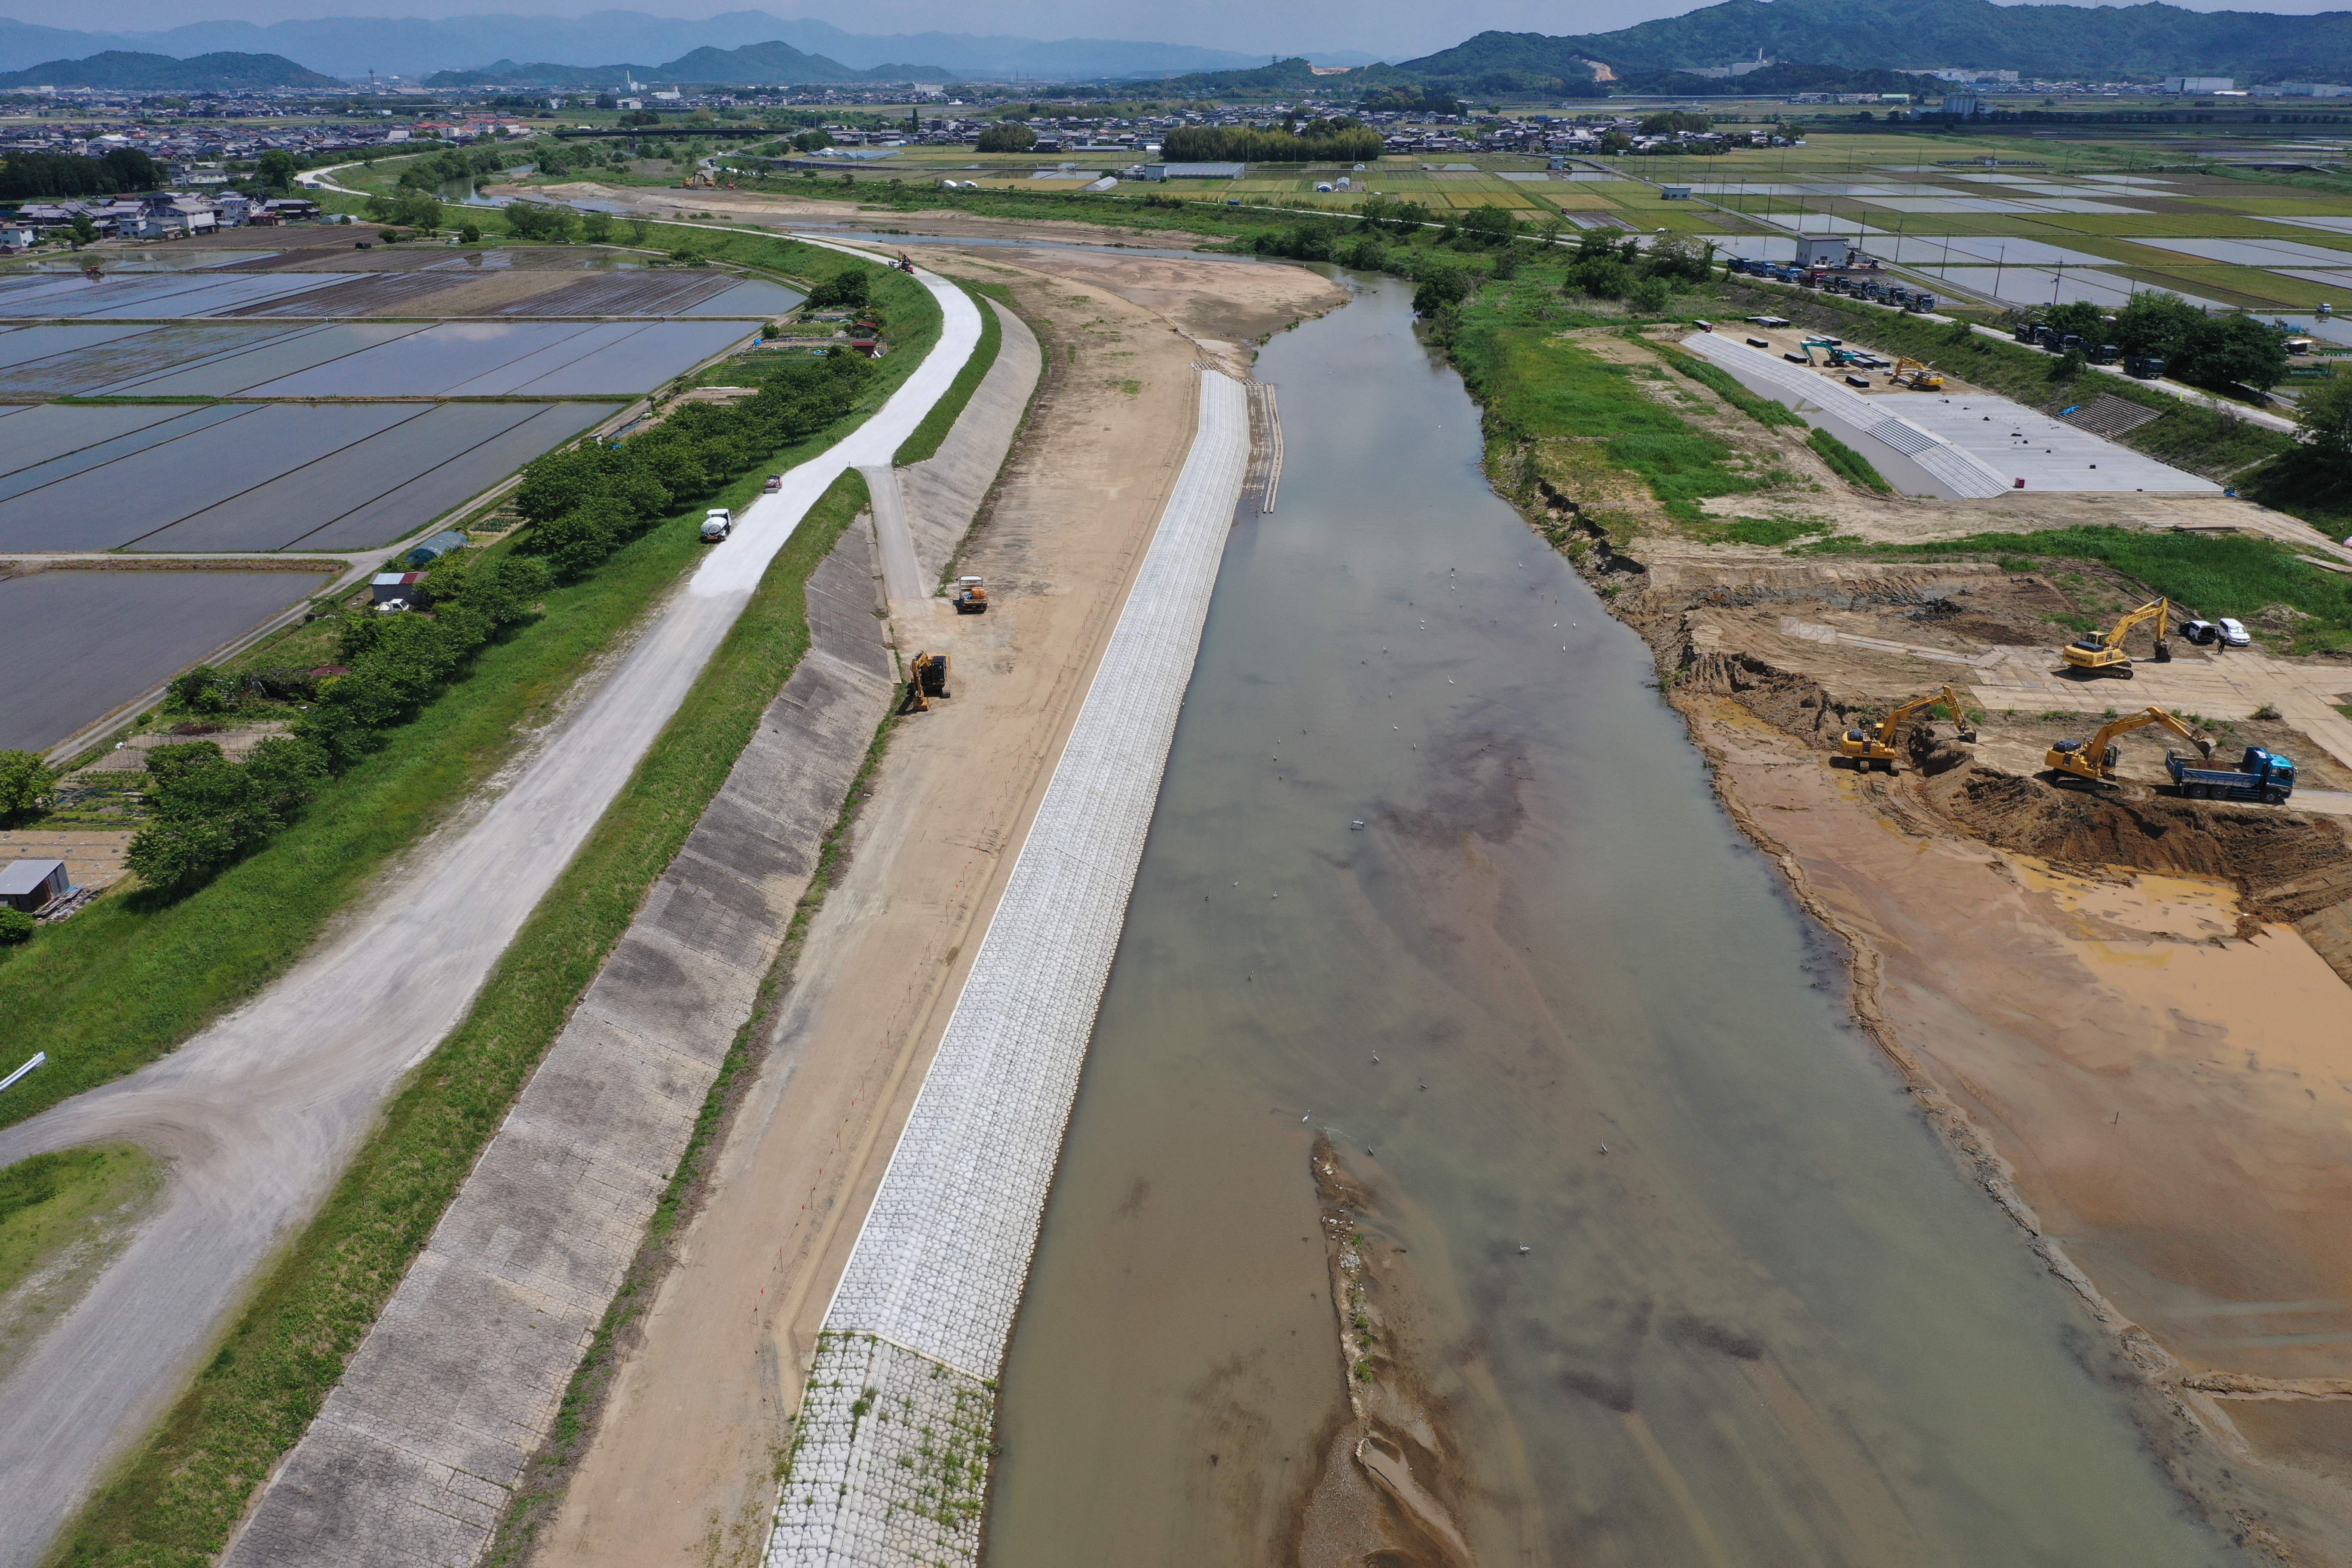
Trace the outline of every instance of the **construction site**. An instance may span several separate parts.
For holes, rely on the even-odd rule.
[[[2352,1373],[2352,1182],[2340,1047],[2352,1027],[2352,658],[2297,646],[2311,616],[2284,603],[2228,621],[2100,562],[2032,551],[2032,534],[2102,530],[2275,542],[2327,574],[2352,574],[2352,549],[2194,475],[1912,362],[1769,317],[1701,331],[1573,335],[1774,485],[1702,505],[1723,522],[1762,510],[1778,528],[1692,525],[1574,450],[1538,450],[1522,507],[1645,641],[1736,821],[1780,865],[1802,905],[1849,944],[1857,1014],[1957,1153],[2181,1416],[2275,1484],[2266,1549],[2329,1535]],[[1705,375],[1669,374],[1694,353],[1805,422],[1763,425]],[[1877,489],[1831,469],[1808,429],[1832,428],[1894,482]]]

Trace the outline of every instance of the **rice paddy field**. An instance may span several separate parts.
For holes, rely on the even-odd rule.
[[[233,646],[335,580],[344,592],[424,534],[471,517],[523,464],[638,406],[646,395],[756,342],[767,321],[800,304],[800,292],[738,268],[674,266],[659,255],[614,247],[391,243],[356,225],[237,231],[164,247],[116,246],[0,268],[0,667],[40,675],[41,701],[16,704],[0,746],[57,746],[192,661]]]
[[[2352,126],[2344,132],[2218,132],[2183,112],[2179,126],[2019,128],[2014,135],[1848,129],[1853,110],[1836,109],[1834,124],[1808,126],[1804,145],[1701,157],[1549,157],[1468,153],[1390,154],[1361,164],[1250,165],[1241,179],[1118,184],[1118,195],[1173,194],[1213,205],[1348,214],[1373,195],[1419,202],[1438,215],[1499,206],[1532,226],[1555,219],[1567,230],[1613,226],[1647,237],[1661,230],[1714,240],[1724,252],[1788,259],[1799,235],[1838,234],[1956,303],[2022,310],[2077,300],[2116,309],[2141,291],[2169,292],[2213,310],[2245,310],[2285,321],[2321,340],[2352,347],[2352,330],[2336,322],[2333,307],[2352,307],[2352,175],[2342,173]],[[994,191],[1100,195],[1087,186],[1136,163],[1138,153],[976,158],[968,149],[909,148],[839,180],[762,182],[864,198],[893,181],[929,188],[950,177]],[[1822,112],[1803,106],[1740,102],[1688,106],[1752,122]],[[2108,100],[2056,106],[2114,111]]]

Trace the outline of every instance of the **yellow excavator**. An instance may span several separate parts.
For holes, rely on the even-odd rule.
[[[1916,391],[1939,391],[1944,388],[1945,380],[1941,373],[1919,361],[1906,356],[1900,357],[1889,378],[1890,384],[1907,386]]]
[[[2167,711],[2153,706],[2106,722],[2088,742],[2060,740],[2045,754],[2045,765],[2059,773],[2095,784],[2116,783],[2118,749],[2113,742],[2121,734],[2150,725],[2161,724],[2195,746],[2202,758],[2210,759],[2213,744],[2211,740]]]
[[[2113,674],[2127,679],[2135,676],[2125,645],[2127,633],[2144,622],[2154,622],[2154,657],[2157,663],[2168,662],[2171,658],[2168,637],[2170,605],[2168,598],[2158,598],[2124,616],[2110,631],[2077,639],[2061,650],[2066,668],[2094,674]]]
[[[1893,774],[1898,754],[1893,746],[1903,726],[1922,714],[1929,714],[1939,702],[1948,710],[1963,742],[1974,743],[1978,734],[1967,719],[1966,710],[1949,685],[1895,707],[1874,724],[1847,730],[1839,739],[1836,755],[1851,760],[1859,772],[1878,764]]]

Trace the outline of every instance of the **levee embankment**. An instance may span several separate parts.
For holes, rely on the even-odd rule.
[[[654,889],[302,1441],[266,1489],[224,1560],[231,1564],[473,1563],[488,1544],[513,1484],[553,1423],[558,1404],[682,1153],[712,1081],[753,1003],[895,682],[875,605],[871,534],[853,525],[805,588],[811,644],[684,848]]]
[[[459,1023],[495,963],[680,706],[800,521],[847,467],[896,450],[951,382],[979,338],[978,312],[961,289],[928,279],[946,318],[940,342],[890,399],[847,438],[790,472],[782,492],[761,499],[521,769],[506,792],[470,823],[427,846],[374,906],[254,1002],[152,1066],[0,1133],[0,1163],[76,1143],[125,1137],[166,1149],[175,1157],[172,1193],[162,1212],[16,1371],[0,1408],[0,1465],[23,1489],[0,1520],[0,1563],[36,1562],[107,1464],[162,1412],[260,1263],[316,1206],[364,1135],[388,1092]]]
[[[823,1323],[767,1558],[772,1565],[974,1562],[995,1385],[1097,1008],[1114,953],[1249,455],[1248,399],[1234,379],[1202,371],[1196,438],[1080,711]]]
[[[836,542],[804,591],[811,644],[686,845],[651,894],[318,1418],[264,1493],[225,1560],[232,1563],[476,1562],[488,1545],[531,1458],[547,1440],[583,1355],[633,1261],[723,1062],[755,1005],[898,679],[877,589],[884,576],[877,531],[860,521]],[[918,466],[951,505],[1000,467],[1039,365],[1034,338],[1007,315],[1005,352],[938,456]],[[925,513],[929,531],[952,536],[972,513]]]

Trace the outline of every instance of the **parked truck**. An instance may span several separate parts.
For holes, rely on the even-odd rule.
[[[2292,759],[2249,744],[2236,771],[2193,766],[2195,760],[2167,750],[2166,767],[2183,796],[2193,799],[2211,799],[2284,804],[2294,793],[2295,766]]]

